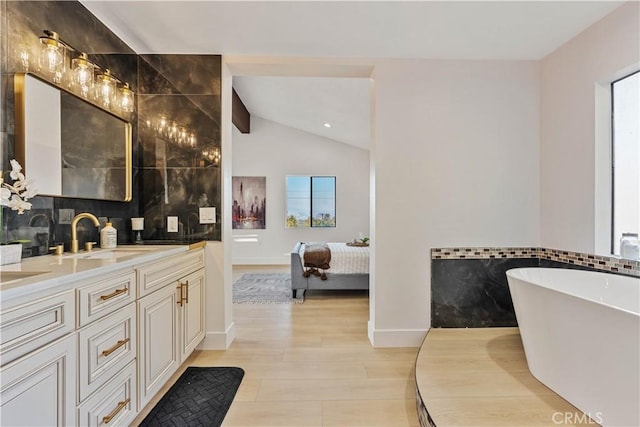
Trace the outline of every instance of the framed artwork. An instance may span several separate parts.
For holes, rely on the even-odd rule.
[[[232,229],[266,229],[266,177],[232,177],[232,194],[233,198],[232,215]]]

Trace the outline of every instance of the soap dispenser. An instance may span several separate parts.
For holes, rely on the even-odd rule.
[[[107,222],[104,228],[100,232],[100,242],[101,248],[112,249],[117,247],[117,230],[113,227],[111,222]]]

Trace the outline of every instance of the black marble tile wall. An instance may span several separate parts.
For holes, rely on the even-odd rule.
[[[137,91],[137,54],[77,1],[1,1],[2,17],[0,32],[2,55],[1,71],[2,75],[2,115],[1,119],[2,139],[2,170],[7,171],[9,167],[9,160],[15,158],[15,143],[13,75],[18,72],[32,72],[38,75],[37,64],[39,38],[45,29],[58,32],[63,40],[77,49],[88,53],[90,59],[104,68],[110,68],[117,77],[129,83],[133,89]],[[137,141],[137,122],[131,118],[134,145],[133,154],[134,171],[133,202],[119,202],[85,199],[38,196],[30,200],[33,205],[32,209],[21,215],[7,208],[2,208],[2,240],[29,240],[23,246],[23,257],[46,254],[48,247],[57,242],[68,244],[70,237],[70,224],[60,224],[59,209],[72,209],[77,213],[88,211],[104,219],[109,218],[119,230],[119,243],[130,241],[130,217],[139,215],[138,200],[138,188],[136,184],[138,159],[135,141]],[[98,230],[84,219],[78,226],[80,244],[86,241],[98,241]],[[29,55],[28,65],[21,61],[20,52],[26,50]]]
[[[216,207],[218,216],[220,211],[221,177],[219,159],[208,157],[207,153],[220,152],[220,123],[221,111],[220,88],[221,57],[217,55],[139,55],[139,79],[140,85],[138,113],[141,157],[139,165],[140,193],[140,211],[145,220],[143,239],[220,240],[221,232],[219,221],[215,224],[199,224],[199,207]],[[167,231],[167,216],[178,216],[178,233]]]
[[[1,1],[0,5],[0,31],[2,104],[0,125],[2,133],[1,170],[8,171],[10,159],[15,158],[13,74],[27,71],[37,73],[38,38],[45,29],[57,31],[63,40],[76,48],[89,54],[89,59],[112,71],[118,78],[129,83],[136,94],[136,113],[124,118],[131,122],[133,130],[133,199],[130,203],[86,199],[38,196],[32,199],[33,208],[21,215],[4,207],[1,217],[2,241],[19,239],[30,241],[24,246],[23,257],[47,254],[47,248],[57,242],[69,243],[70,224],[60,224],[60,209],[72,209],[75,214],[86,211],[93,213],[104,221],[108,217],[117,229],[119,244],[132,242],[130,217],[145,217],[144,238],[148,240],[220,240],[220,162],[221,60],[220,55],[138,55],[77,1]],[[153,129],[160,114],[188,131],[189,144],[177,141]],[[98,232],[89,221],[82,220],[78,232],[80,243],[98,240]],[[216,224],[199,224],[198,208],[216,206],[218,217]],[[179,232],[171,233],[166,232],[166,217],[170,215],[179,216]],[[21,60],[20,53],[26,49],[30,57],[28,68]]]
[[[505,273],[510,269],[514,268],[538,266],[538,258],[495,258],[493,259],[433,259],[431,266],[431,293],[432,327],[504,327],[517,325],[512,302]]]

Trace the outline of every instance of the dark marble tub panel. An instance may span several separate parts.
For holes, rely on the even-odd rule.
[[[512,302],[505,273],[510,269],[514,268],[538,266],[539,262],[537,258],[508,258],[504,259],[432,259],[431,283],[432,311],[432,327],[496,327],[517,326]]]

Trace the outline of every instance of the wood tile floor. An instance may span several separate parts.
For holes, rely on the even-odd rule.
[[[234,317],[237,337],[227,351],[196,351],[174,377],[174,382],[186,366],[237,366],[245,369],[245,376],[223,425],[228,426],[388,426],[397,427],[418,425],[415,396],[415,380],[414,369],[418,348],[373,349],[367,337],[367,323],[369,315],[368,297],[365,292],[307,292],[304,304],[234,304]],[[240,268],[234,266],[234,280],[246,272],[288,272],[288,267]],[[140,422],[158,400],[159,396],[135,419],[134,425]]]
[[[528,370],[518,328],[484,328],[480,329],[431,329],[419,354],[416,366],[416,377],[420,393],[428,411],[437,426],[461,427],[466,426],[480,427],[484,426],[491,427],[504,426],[515,427],[590,425],[597,425],[580,411],[537,380]]]

